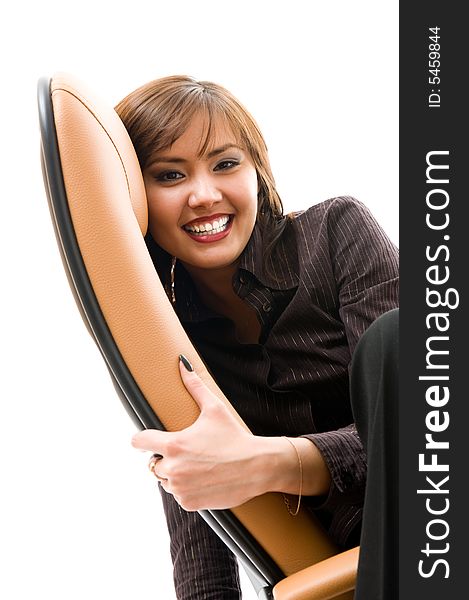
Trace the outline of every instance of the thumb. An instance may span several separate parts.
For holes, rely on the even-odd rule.
[[[179,357],[179,367],[183,384],[196,402],[201,410],[206,409],[221,402],[221,400],[212,392],[195,372],[191,364],[185,356],[181,354]]]

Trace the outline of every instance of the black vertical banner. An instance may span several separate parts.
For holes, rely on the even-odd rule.
[[[400,388],[400,479],[399,578],[400,600],[467,598],[469,519],[469,390],[466,382],[469,378],[469,314],[467,305],[469,270],[468,192],[463,180],[469,172],[469,137],[467,113],[468,34],[466,21],[462,13],[465,3],[428,1],[423,3],[400,3],[400,229],[401,233]]]

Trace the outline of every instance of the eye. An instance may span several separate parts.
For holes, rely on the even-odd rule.
[[[216,171],[222,171],[231,169],[239,165],[240,163],[241,162],[235,159],[225,159],[217,164],[214,169]]]
[[[163,171],[165,172],[158,173],[155,177],[156,180],[163,183],[170,183],[178,180],[184,177],[182,174],[176,171]]]

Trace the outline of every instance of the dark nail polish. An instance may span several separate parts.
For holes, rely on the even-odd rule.
[[[178,356],[181,362],[182,362],[184,366],[188,371],[193,372],[194,370],[191,364],[187,358],[183,355],[182,354]]]

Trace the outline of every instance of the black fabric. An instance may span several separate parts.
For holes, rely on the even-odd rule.
[[[233,290],[255,311],[262,328],[259,344],[243,344],[237,340],[233,322],[203,305],[188,274],[180,263],[176,268],[176,311],[186,331],[220,387],[253,432],[258,435],[305,436],[320,449],[332,475],[330,494],[323,498],[305,498],[304,503],[313,509],[336,543],[345,549],[357,543],[362,512],[366,475],[366,456],[354,424],[350,405],[349,372],[351,357],[359,339],[375,319],[398,305],[398,253],[365,206],[353,198],[341,197],[326,201],[298,214],[285,229],[279,242],[275,261],[270,264],[274,276],[266,272],[263,263],[264,240],[257,225],[240,259],[240,264],[233,280]],[[183,512],[171,497],[163,493],[174,563],[176,587],[179,600],[190,598],[196,581],[201,598],[239,598],[239,592],[211,596],[214,580],[218,589],[233,590],[236,586],[234,559],[226,548],[221,548],[216,535],[208,530],[200,516]],[[150,248],[164,284],[168,281],[169,257],[155,246]],[[217,575],[206,578],[207,569],[212,570],[215,554]]]
[[[398,393],[398,324],[399,310],[394,310],[387,313],[374,322],[361,339],[353,357],[351,375],[351,401],[356,424],[368,458],[368,469],[362,529],[359,568],[355,600],[395,600],[398,596]]]

